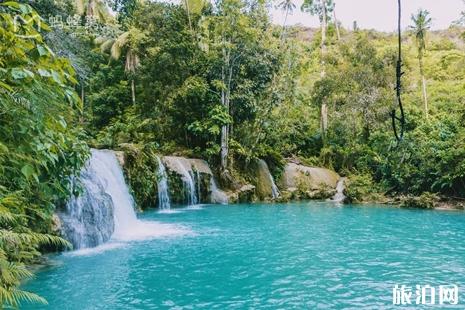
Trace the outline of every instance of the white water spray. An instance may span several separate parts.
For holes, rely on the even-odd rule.
[[[168,189],[168,179],[165,166],[159,157],[157,157],[158,165],[158,180],[157,184],[158,192],[158,206],[160,210],[169,210],[170,208],[170,199]]]
[[[214,178],[212,174],[210,181],[211,195],[211,201],[212,203],[227,204],[228,202],[228,197],[225,192],[221,191],[218,187]]]
[[[170,156],[166,156],[168,157],[164,157],[165,162],[173,169],[174,165],[174,170],[178,172],[181,176],[184,186],[186,193],[186,197],[187,205],[194,205],[199,203],[199,198],[197,194],[197,190],[194,174],[192,170],[192,167],[190,163],[187,159],[180,157]]]
[[[100,238],[102,226],[106,227],[104,233],[107,233],[108,228],[101,223],[114,222],[114,230],[111,236],[111,240],[118,243],[129,241],[142,240],[175,235],[183,235],[189,231],[176,225],[168,224],[163,224],[155,222],[138,220],[134,208],[134,201],[125,182],[122,169],[117,160],[114,152],[106,150],[91,150],[92,156],[84,172],[92,176],[87,182],[83,182],[84,189],[87,194],[84,198],[89,196],[93,200],[100,201],[104,196],[109,202],[109,207],[112,212],[108,212],[98,217],[99,221],[96,222],[94,213],[101,214],[101,206],[99,205],[85,212],[88,216],[76,216],[80,213],[73,210],[64,216],[67,218],[72,218],[72,221],[63,221],[63,231],[67,238],[71,240],[79,239],[82,232],[82,228],[87,229],[87,234],[97,235],[95,237],[91,236],[86,239],[96,240],[99,242],[84,242],[76,247],[79,248],[92,247],[107,241]],[[82,207],[88,199],[83,201],[84,203],[70,203],[68,208],[83,208]],[[96,185],[103,194],[98,196],[94,195]],[[76,225],[79,229],[73,229]],[[78,233],[78,237],[74,236]]]
[[[343,203],[346,197],[344,194],[345,185],[344,187],[345,178],[340,178],[337,183],[336,188],[336,193],[331,200],[332,201],[338,203]]]
[[[268,178],[271,185],[271,190],[272,198],[275,199],[279,197],[280,195],[278,188],[275,183],[274,180],[274,179],[269,170],[267,163],[263,160],[260,159],[258,162],[260,169],[266,173],[267,178]]]

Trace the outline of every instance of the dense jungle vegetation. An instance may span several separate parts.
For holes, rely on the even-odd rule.
[[[213,3],[200,0],[185,0],[178,4],[132,0],[76,0],[34,0],[0,2],[0,287],[0,304],[16,307],[21,300],[43,301],[40,297],[17,289],[21,280],[32,275],[24,266],[38,260],[40,252],[69,246],[66,241],[54,236],[53,213],[76,190],[71,179],[88,159],[88,146],[124,150],[131,154],[138,185],[133,187],[142,208],[153,183],[142,179],[153,177],[151,154],[176,154],[205,158],[215,167],[224,187],[232,187],[251,161],[258,158],[266,159],[274,175],[280,174],[286,158],[298,159],[306,164],[331,168],[349,178],[348,194],[354,200],[361,201],[375,195],[420,195],[425,193],[465,199],[465,52],[464,31],[460,20],[446,30],[432,32],[429,12],[419,11],[412,19],[411,26],[403,34],[404,71],[402,96],[406,115],[406,133],[398,144],[392,133],[390,112],[395,105],[395,66],[397,59],[396,34],[358,29],[345,29],[333,18],[334,0],[309,0],[299,9],[289,0],[278,3],[247,0],[219,0]],[[272,24],[268,14],[271,5],[278,6],[287,14],[296,8],[320,17],[321,27],[317,29]]]

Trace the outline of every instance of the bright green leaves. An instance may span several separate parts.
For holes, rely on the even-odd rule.
[[[39,182],[38,174],[32,165],[28,164],[26,164],[21,168],[21,172],[25,177],[28,180],[34,179],[38,184]]]
[[[39,44],[37,46],[37,50],[40,56],[45,56],[49,55],[49,50],[46,46]]]
[[[44,43],[40,31],[47,28],[40,17],[29,5],[11,1],[0,4],[0,109],[1,113],[0,132],[0,275],[0,309],[8,305],[16,308],[21,300],[44,302],[44,300],[36,295],[19,290],[20,281],[31,276],[21,263],[30,263],[40,255],[39,249],[44,245],[54,248],[69,245],[63,239],[40,233],[50,231],[51,216],[57,203],[66,200],[70,192],[70,176],[79,172],[88,155],[88,147],[83,141],[82,131],[77,125],[77,115],[75,107],[82,105],[73,87],[74,73],[69,61],[56,57]]]
[[[42,77],[51,77],[52,75],[48,70],[39,68],[38,71],[39,75]]]
[[[27,78],[32,78],[34,77],[34,73],[24,68],[13,68],[11,71],[11,77],[15,80],[19,80]]]
[[[221,127],[232,123],[232,119],[225,107],[221,105],[215,105],[208,113],[208,118],[201,121],[196,121],[188,126],[188,130],[192,132],[197,135],[210,135],[216,138],[221,132]]]

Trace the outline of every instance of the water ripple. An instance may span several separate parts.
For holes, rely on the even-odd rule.
[[[420,284],[442,285],[452,283],[465,286],[465,213],[432,212],[381,207],[359,207],[329,208],[330,202],[277,205],[202,206],[202,212],[184,212],[172,215],[146,212],[143,216],[145,221],[165,221],[159,225],[174,225],[164,227],[189,228],[187,233],[174,238],[157,238],[123,242],[123,246],[87,255],[73,255],[57,256],[63,262],[39,273],[37,279],[26,284],[26,288],[45,296],[51,304],[48,309],[90,309],[392,309],[392,289],[395,284],[415,285]],[[24,309],[41,309],[36,306]]]

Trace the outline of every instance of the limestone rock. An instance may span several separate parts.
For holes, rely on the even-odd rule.
[[[176,156],[166,156],[162,158],[167,170],[170,196],[173,202],[182,204],[187,202],[186,198],[194,191],[197,199],[197,203],[227,203],[227,197],[222,191],[218,189],[211,169],[206,161],[201,159],[194,159]]]
[[[269,199],[270,198],[275,199],[279,196],[279,192],[274,182],[273,178],[265,161],[261,160],[258,160],[255,166],[255,173],[254,171],[256,188],[255,190],[257,197],[261,200]]]
[[[245,184],[237,190],[227,192],[228,199],[230,203],[240,203],[251,202],[255,200],[255,193],[256,187],[253,185],[249,184]]]
[[[117,160],[121,167],[124,167],[125,165],[125,153],[122,151],[113,151],[115,155]]]
[[[293,196],[297,195],[301,198],[318,199],[328,198],[334,195],[338,180],[340,179],[340,176],[335,172],[325,168],[314,167],[310,167],[292,162],[286,164],[284,171],[279,181],[280,188],[286,191],[294,194]]]

